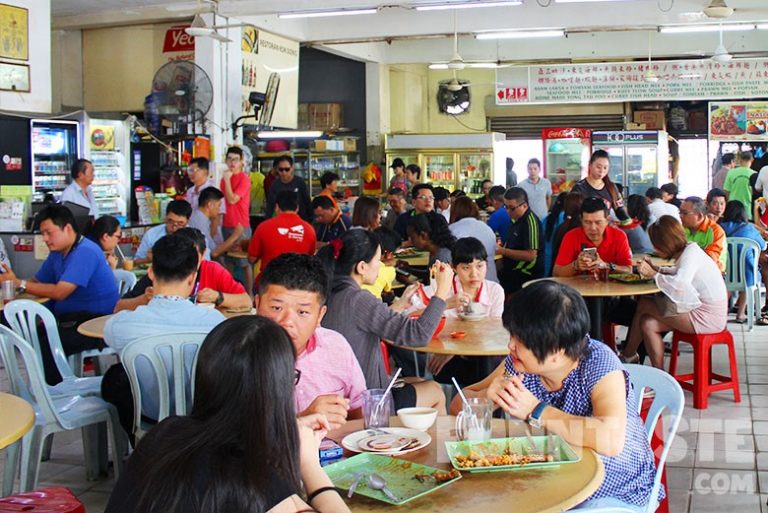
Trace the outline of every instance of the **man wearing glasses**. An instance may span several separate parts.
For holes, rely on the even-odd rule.
[[[278,179],[271,185],[268,193],[266,215],[268,219],[274,215],[277,196],[284,191],[290,191],[296,194],[298,205],[298,212],[301,218],[310,223],[314,218],[311,206],[311,200],[306,182],[301,177],[295,176],[293,159],[289,156],[284,156],[278,158],[277,167]]]
[[[404,213],[400,214],[395,222],[394,229],[400,235],[403,240],[408,240],[407,225],[409,217],[433,211],[435,208],[435,198],[433,188],[431,184],[420,183],[414,186],[411,193],[412,197],[412,203],[413,209]]]
[[[187,170],[187,174],[192,184],[186,193],[186,199],[190,204],[193,210],[197,209],[199,205],[199,197],[203,190],[210,187],[218,188],[214,180],[210,178],[209,169],[209,161],[204,157],[198,157],[191,160]],[[220,214],[224,214],[226,209],[223,201],[220,210]]]
[[[235,234],[236,227],[242,226],[242,233],[239,239],[249,240],[252,234],[250,226],[250,196],[251,182],[248,174],[244,172],[245,159],[243,150],[239,147],[233,146],[227,149],[226,158],[227,170],[223,174],[220,188],[224,194],[226,207],[222,224],[222,237],[226,240]],[[244,276],[244,282],[249,293],[253,282],[253,271],[246,258],[234,258],[226,257],[225,262],[231,273],[236,266],[242,269]]]
[[[500,281],[507,294],[512,294],[520,290],[526,282],[544,276],[544,264],[543,253],[540,258],[539,253],[544,246],[540,220],[529,207],[527,194],[525,190],[519,187],[511,187],[504,193],[504,205],[511,222],[507,234],[506,242],[497,248],[497,253],[503,257],[503,269],[500,277]]]
[[[192,213],[191,205],[186,200],[173,200],[167,206],[165,219],[163,224],[154,227],[147,231],[142,238],[139,246],[134,256],[134,261],[135,265],[141,265],[151,262],[152,258],[152,248],[158,240],[167,235],[175,233],[178,230],[187,226],[190,217]]]
[[[725,272],[727,257],[725,249],[726,237],[725,233],[718,223],[707,216],[707,205],[702,198],[693,196],[685,199],[680,208],[680,218],[689,241],[698,244],[717,264],[721,272]]]

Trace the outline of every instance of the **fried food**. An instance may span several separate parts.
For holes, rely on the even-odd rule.
[[[468,455],[459,455],[455,457],[457,466],[461,468],[473,468],[492,467],[512,465],[525,465],[531,463],[536,463],[549,462],[553,461],[553,456],[548,454],[539,453],[521,454],[512,452],[509,448],[505,448],[502,454],[485,453],[481,454],[475,451],[470,451]]]

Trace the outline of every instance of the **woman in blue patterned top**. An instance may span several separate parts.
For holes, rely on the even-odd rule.
[[[543,281],[524,288],[514,295],[506,307],[502,322],[510,333],[509,354],[503,363],[486,379],[465,389],[465,394],[472,397],[487,397],[512,417],[525,420],[534,427],[542,427],[572,444],[595,450],[605,465],[605,477],[601,486],[588,500],[577,507],[624,507],[636,512],[644,511],[650,497],[656,470],[653,455],[647,440],[642,421],[633,407],[634,395],[628,374],[614,353],[605,344],[588,338],[589,316],[584,301],[573,288],[551,281]],[[457,397],[451,408],[454,414],[462,407]]]

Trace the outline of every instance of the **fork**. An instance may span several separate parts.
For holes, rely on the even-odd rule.
[[[525,433],[529,444],[533,452],[537,452],[537,447],[531,433],[530,426],[526,425]]]

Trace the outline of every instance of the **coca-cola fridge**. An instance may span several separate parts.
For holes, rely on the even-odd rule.
[[[542,136],[544,152],[543,176],[550,180],[553,190],[553,194],[570,191],[576,182],[586,176],[591,150],[591,130],[582,128],[549,128],[542,130]]]

